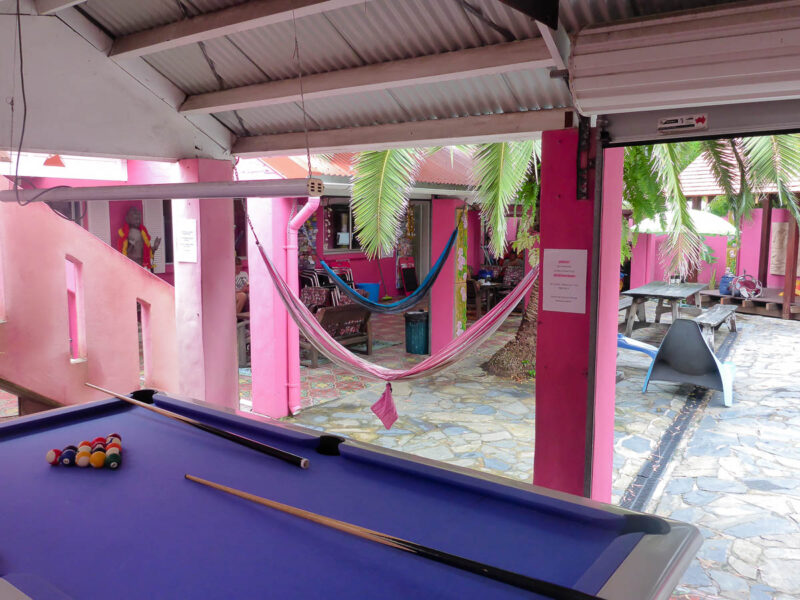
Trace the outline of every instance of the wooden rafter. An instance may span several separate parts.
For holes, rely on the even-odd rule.
[[[346,152],[397,147],[426,147],[459,143],[474,143],[501,139],[506,140],[530,139],[543,131],[564,128],[568,109],[550,109],[510,113],[453,118],[308,132],[308,145],[313,152]],[[304,132],[295,133],[273,134],[239,138],[234,145],[232,152],[236,155],[257,157],[298,154],[304,153],[306,148],[306,136]]]
[[[523,69],[543,68],[554,65],[548,47],[541,38],[519,41],[382,63],[349,69],[303,76],[302,83],[305,100],[420,84],[438,82]],[[257,84],[208,93],[189,96],[179,110],[184,113],[211,113],[293,102],[300,100],[300,81],[295,78],[284,80]]]
[[[363,3],[368,0],[255,0],[213,12],[118,38],[113,44],[109,57],[140,56],[265,26],[311,15]]]

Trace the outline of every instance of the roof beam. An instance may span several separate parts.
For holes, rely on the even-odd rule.
[[[544,131],[564,128],[568,109],[550,109],[510,113],[453,118],[308,132],[308,144],[311,152],[345,152],[404,147],[426,147],[459,143],[477,143],[486,141],[529,139]],[[232,150],[235,155],[259,157],[305,153],[306,147],[306,133],[294,133],[276,134],[238,138]]]
[[[349,69],[304,76],[302,80],[303,94],[306,100],[465,78],[524,69],[532,69],[555,66],[548,47],[542,39],[533,39],[387,62]],[[300,101],[300,79],[293,78],[189,96],[179,110],[183,113],[212,113]]]
[[[84,2],[87,0],[35,0],[35,5],[38,15],[42,16],[45,15],[51,15],[63,10]]]
[[[560,22],[556,31],[541,22],[536,23],[543,40],[547,47],[556,69],[563,70],[567,68],[570,49],[570,42],[568,36]]]
[[[140,56],[273,24],[358,4],[363,4],[368,0],[256,0],[166,25],[120,37],[114,43],[109,55],[113,57],[132,56]]]

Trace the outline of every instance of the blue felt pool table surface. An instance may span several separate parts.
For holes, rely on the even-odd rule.
[[[338,457],[318,454],[318,432],[306,432],[223,413],[158,394],[154,404],[307,457],[311,464],[307,471],[153,412],[112,399],[21,419],[0,425],[0,503],[3,513],[0,541],[0,576],[12,581],[37,580],[41,589],[29,589],[33,597],[59,597],[57,591],[70,598],[524,598],[540,597],[529,592],[361,539],[186,481],[187,473],[277,501],[410,540],[491,565],[596,594],[645,541],[651,548],[662,536],[631,530],[625,513],[502,485],[347,442],[340,445]],[[123,464],[118,470],[49,466],[45,461],[46,451],[118,431],[122,438]],[[664,564],[654,569],[664,583],[687,558],[665,548]],[[694,532],[688,532],[692,540],[679,544],[681,554],[693,553]]]

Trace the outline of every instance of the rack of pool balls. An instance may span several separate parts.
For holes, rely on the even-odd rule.
[[[78,446],[70,445],[61,450],[55,449],[49,451],[46,456],[47,462],[52,465],[87,467],[117,469],[121,464],[121,438],[119,434],[113,433],[106,437],[98,437],[91,441],[82,441]]]

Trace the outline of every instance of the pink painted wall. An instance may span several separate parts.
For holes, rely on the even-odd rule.
[[[593,201],[577,200],[575,158],[578,146],[577,129],[543,132],[542,147],[542,181],[540,207],[541,249],[586,249],[587,254],[586,311],[582,314],[544,311],[542,307],[545,290],[540,294],[536,372],[536,432],[534,462],[534,484],[583,496],[586,465],[587,409],[590,317],[590,272],[593,231]],[[594,175],[589,172],[589,199],[594,197]],[[542,266],[546,269],[546,257],[542,254]]]
[[[659,258],[662,246],[666,239],[667,235],[640,234],[632,252],[631,267],[631,288],[641,286],[653,281],[663,281],[667,279],[664,269]],[[698,282],[707,283],[711,280],[712,272],[716,274],[715,281],[718,283],[725,272],[725,263],[727,247],[727,236],[706,236],[704,241],[711,247],[717,260],[714,264],[702,262],[698,275]]]
[[[173,200],[173,220],[177,228],[184,219],[195,219],[197,230],[197,262],[179,262],[175,264],[175,304],[179,360],[180,393],[226,408],[237,408],[239,404],[234,282],[233,200],[229,198]],[[203,159],[180,160],[180,180],[187,182],[218,181],[233,180],[233,168],[231,162]]]
[[[288,313],[280,300],[248,226],[247,236],[249,263],[252,390],[253,412],[277,418],[289,415],[287,344],[286,336]],[[282,276],[286,277],[286,234],[293,203],[293,199],[275,198],[251,199],[247,199],[247,211],[262,245]]]
[[[455,294],[456,290],[455,273],[455,252],[451,252],[431,289],[429,322],[430,334],[430,349],[432,355],[449,343],[455,336]],[[433,225],[431,229],[431,267],[443,251],[456,225],[456,209],[464,205],[461,199],[444,199],[438,198],[433,200],[431,210],[431,217]]]
[[[591,498],[603,502],[611,502],[613,466],[615,410],[617,337],[621,232],[620,216],[622,207],[624,148],[605,149],[603,157],[603,208],[602,212],[597,321],[597,339],[596,343],[594,411]]]
[[[388,294],[394,296],[402,294],[396,287],[395,257],[368,260],[363,252],[358,251],[345,253],[325,251],[324,233],[320,230],[316,237],[317,254],[323,258],[326,262],[338,260],[348,260],[352,269],[355,283],[380,283],[380,295]],[[317,223],[321,230],[324,225],[324,207],[320,206],[317,212]],[[303,235],[302,229],[298,235]]]
[[[763,213],[763,209],[755,209],[752,213],[752,219],[743,221],[741,231],[741,247],[738,264],[738,275],[747,273],[757,277],[758,273],[761,232]],[[788,222],[791,218],[787,209],[772,208],[772,224]],[[768,272],[766,287],[783,289],[785,279],[784,275],[774,275]]]
[[[127,393],[140,387],[136,301],[140,298],[151,304],[152,327],[157,333],[152,342],[153,367],[145,382],[147,386],[178,393],[176,329],[173,289],[152,274],[132,264],[124,257],[77,225],[59,217],[42,203],[23,207],[8,203],[0,205],[0,242],[7,323],[0,324],[0,378],[60,403],[75,404],[99,398],[100,394],[84,386],[85,381]],[[85,361],[70,361],[69,328],[65,259],[68,255],[81,263],[83,307],[76,307],[77,314],[84,314]]]

